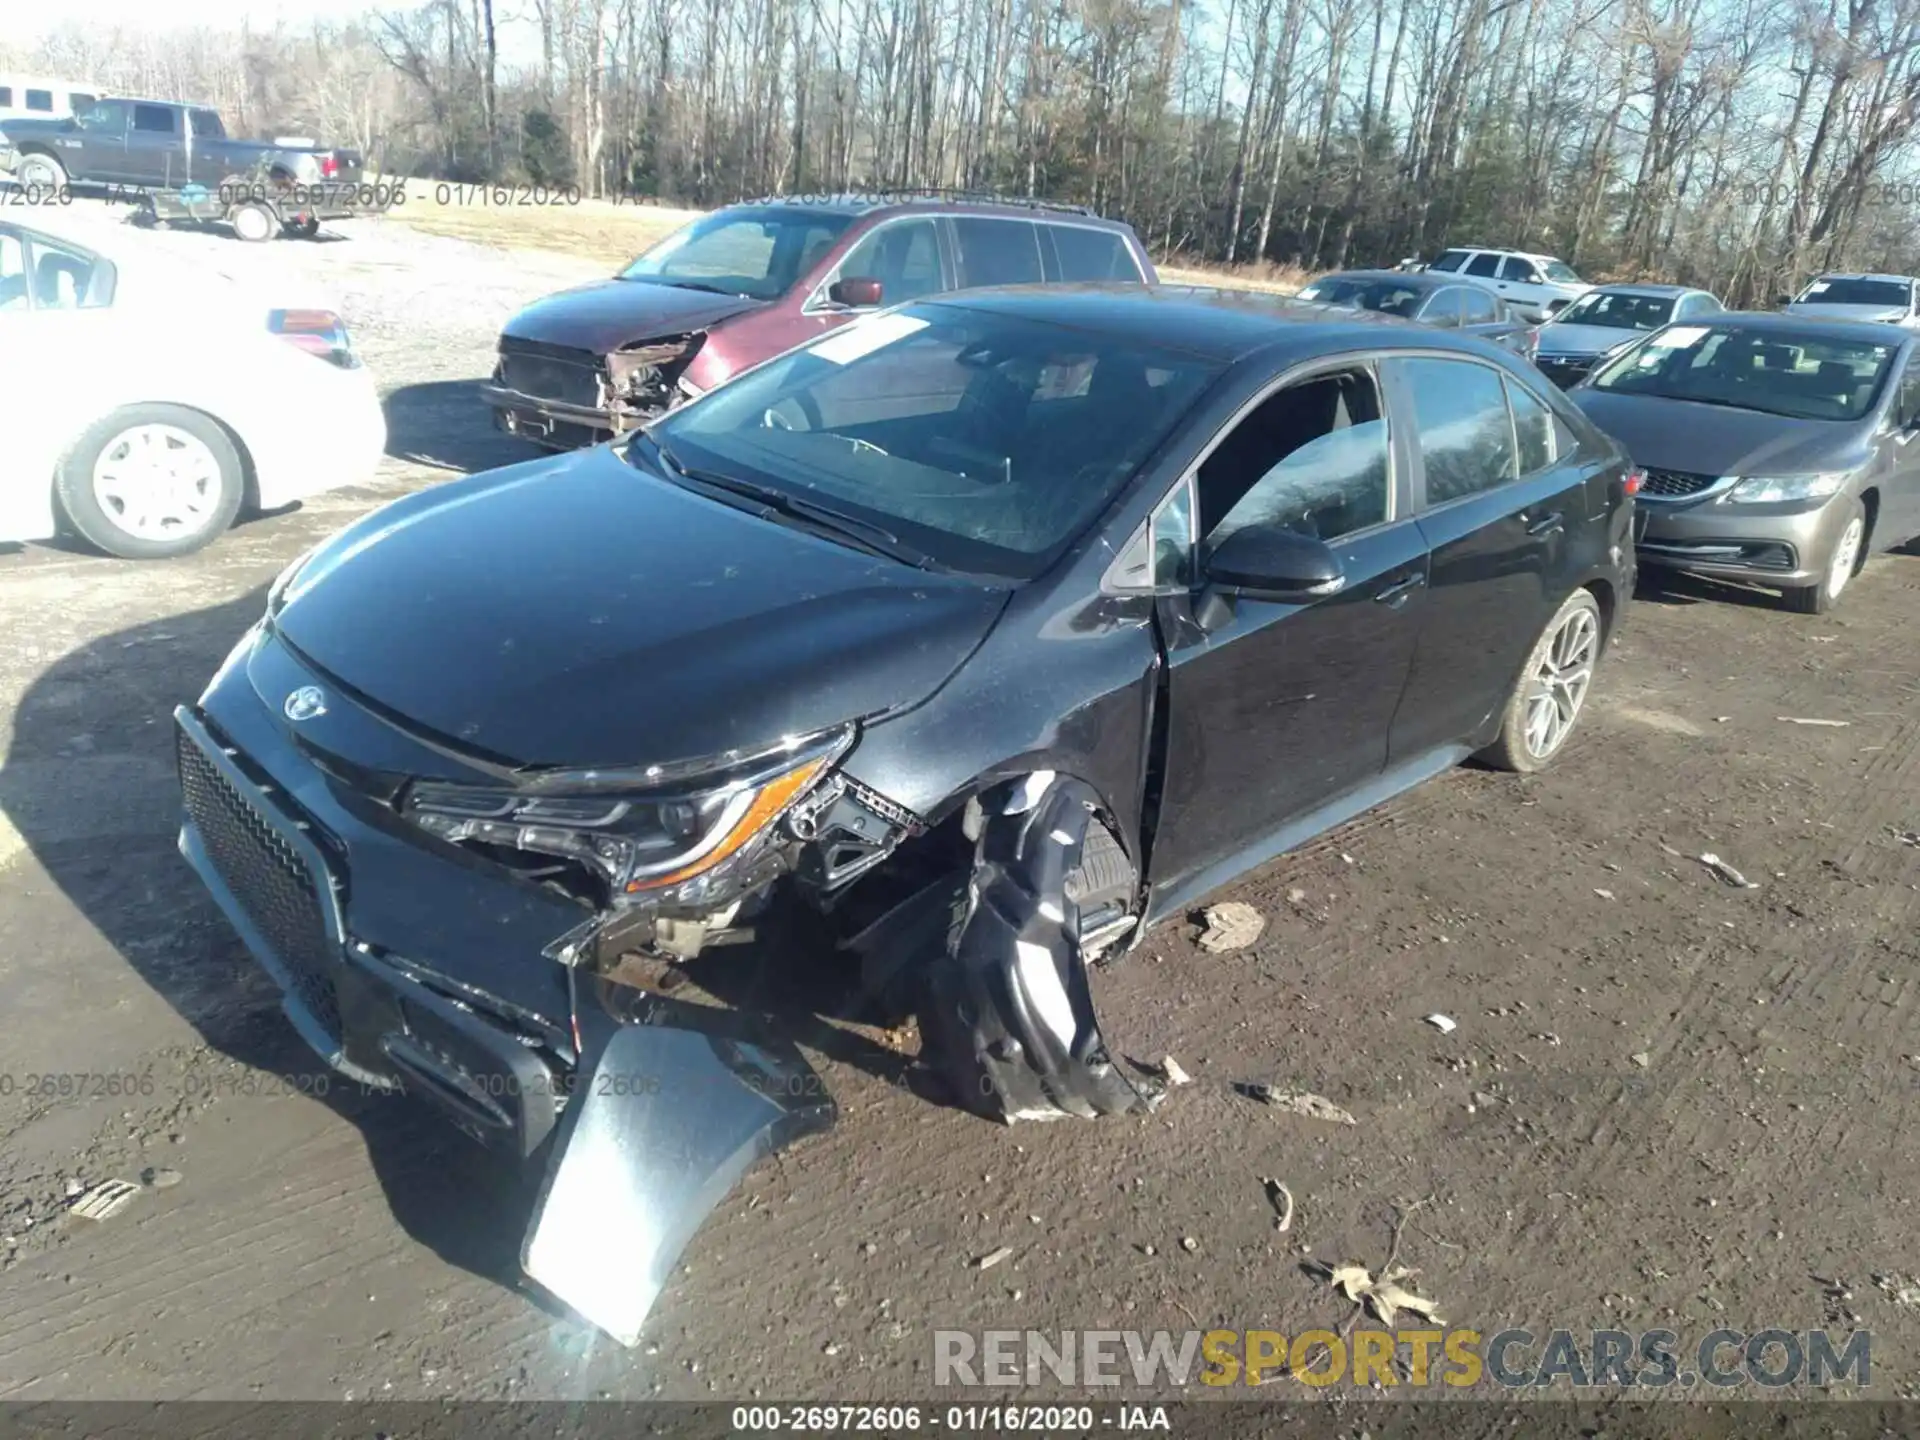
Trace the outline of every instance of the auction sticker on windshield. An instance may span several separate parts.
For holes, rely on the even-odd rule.
[[[1705,327],[1691,326],[1670,328],[1654,336],[1648,343],[1652,346],[1662,348],[1682,348],[1695,343],[1708,333]]]
[[[848,364],[927,327],[927,320],[903,314],[878,315],[854,322],[815,345],[809,354],[836,364]]]

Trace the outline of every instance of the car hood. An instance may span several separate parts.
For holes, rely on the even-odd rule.
[[[1574,323],[1548,323],[1538,329],[1538,351],[1542,354],[1563,354],[1585,356],[1598,356],[1618,346],[1632,344],[1647,332],[1608,326],[1586,325]]]
[[[558,292],[520,310],[503,326],[503,336],[606,353],[628,344],[702,330],[738,314],[764,306],[765,301],[643,281],[608,279]]]
[[[522,766],[610,766],[695,760],[911,706],[933,693],[983,639],[1008,599],[1007,589],[911,568],[710,500],[633,466],[608,446],[497,470],[412,495],[370,514],[318,548],[287,579],[274,610],[274,629],[312,664],[379,709],[472,752]]]
[[[1786,314],[1815,318],[1890,323],[1899,323],[1907,318],[1907,311],[1899,306],[1884,306],[1869,304],[1849,304],[1818,302],[1795,302],[1786,307]]]
[[[1873,421],[1869,418],[1851,422],[1793,419],[1743,409],[1603,391],[1585,385],[1568,393],[1591,421],[1623,445],[1634,462],[1646,467],[1715,475],[1781,475],[1853,468],[1866,460]]]

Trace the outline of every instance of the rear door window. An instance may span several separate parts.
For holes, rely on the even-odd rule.
[[[1520,476],[1526,476],[1548,468],[1556,458],[1556,435],[1555,418],[1546,405],[1509,375],[1503,379],[1512,413],[1517,449],[1517,466]]]
[[[1063,281],[1138,281],[1143,277],[1124,239],[1114,232],[1085,226],[1049,225],[1044,228],[1049,232],[1058,262],[1058,278]]]
[[[1519,256],[1508,256],[1501,263],[1500,278],[1510,282],[1533,283],[1541,283],[1541,277],[1531,261]]]
[[[176,118],[177,112],[167,107],[141,104],[134,104],[132,127],[135,132],[159,134],[173,134],[177,128]]]
[[[1466,289],[1465,294],[1465,321],[1468,325],[1491,323],[1498,318],[1494,297],[1483,291],[1476,289]]]
[[[0,232],[0,311],[29,309],[28,280],[26,269],[24,247],[16,234]]]
[[[1501,257],[1491,252],[1482,252],[1474,256],[1467,266],[1465,273],[1478,277],[1491,278],[1495,276],[1501,263]]]
[[[958,246],[961,286],[972,288],[1001,285],[1039,283],[1044,279],[1036,226],[1030,221],[959,215],[952,222]]]
[[[1437,291],[1428,299],[1418,318],[1428,324],[1448,328],[1457,328],[1462,322],[1463,310],[1463,289],[1457,285],[1449,285]]]
[[[1425,470],[1426,504],[1431,507],[1490,490],[1517,478],[1513,423],[1500,374],[1488,366],[1465,361],[1419,358],[1392,361],[1413,405],[1416,439]]]
[[[192,133],[196,138],[223,138],[225,133],[223,124],[217,112],[210,109],[194,109],[189,114]]]
[[[1437,271],[1454,272],[1459,271],[1471,252],[1464,250],[1455,249],[1443,252],[1432,264],[1430,268]]]

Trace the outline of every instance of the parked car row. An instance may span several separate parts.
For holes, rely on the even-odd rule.
[[[1831,608],[1870,555],[1920,536],[1920,365],[1913,340],[1920,327],[1920,282],[1902,276],[1829,274],[1815,278],[1797,297],[1781,296],[1782,314],[1731,313],[1709,292],[1675,285],[1620,284],[1586,288],[1543,321],[1516,333],[1499,325],[1464,326],[1521,351],[1645,469],[1635,540],[1641,564],[1776,588],[1790,609],[1819,614]],[[1460,327],[1447,293],[1477,284],[1479,309],[1502,303],[1493,287],[1511,253],[1452,251],[1423,272],[1359,271],[1320,277],[1301,290],[1301,298],[1374,311],[1433,325]]]

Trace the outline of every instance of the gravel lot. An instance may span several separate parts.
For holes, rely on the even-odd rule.
[[[185,562],[137,566],[47,547],[0,552],[0,1265],[0,1398],[925,1397],[935,1327],[1337,1327],[1348,1307],[1300,1271],[1303,1258],[1381,1261],[1397,1203],[1428,1200],[1405,1230],[1402,1256],[1454,1324],[1675,1329],[1870,1327],[1875,1395],[1915,1392],[1920,1313],[1900,1282],[1920,1271],[1916,942],[1920,809],[1920,670],[1908,628],[1920,602],[1920,559],[1899,554],[1870,564],[1836,617],[1792,617],[1735,590],[1690,583],[1635,603],[1573,747],[1555,771],[1527,782],[1463,769],[1267,870],[1234,891],[1269,920],[1252,949],[1210,956],[1169,925],[1102,981],[1110,1034],[1143,1059],[1173,1054],[1194,1078],[1150,1118],[1000,1129],[931,1106],[856,1064],[823,1062],[843,1111],[838,1130],[755,1170],[696,1238],[637,1351],[621,1351],[515,1290],[525,1197],[463,1140],[397,1104],[326,1088],[238,944],[177,856],[168,710],[197,692],[284,564],[318,537],[386,497],[535,452],[492,431],[472,389],[511,310],[605,265],[360,222],[327,241],[246,247],[215,235],[169,234],[163,241],[329,284],[388,394],[393,449],[375,484],[256,521]],[[61,1216],[70,1187],[151,1170],[158,1183],[102,1225]],[[1232,1092],[1245,1079],[1316,1091],[1355,1114],[1354,1128],[1273,1112]],[[33,1076],[148,1075],[132,1094],[46,1095]],[[1292,1230],[1276,1235],[1260,1177],[1284,1179],[1299,1204]],[[1727,887],[1693,857],[1722,855],[1759,887]],[[1421,1022],[1436,1010],[1459,1021],[1450,1035]]]

